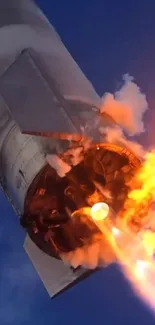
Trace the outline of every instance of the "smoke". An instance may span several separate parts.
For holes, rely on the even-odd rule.
[[[105,112],[113,118],[116,123],[113,127],[109,127],[105,126],[99,128],[99,131],[102,136],[103,141],[108,143],[117,144],[121,146],[125,146],[138,156],[145,158],[145,152],[142,146],[133,140],[133,136],[138,135],[145,131],[143,119],[145,113],[148,109],[148,104],[145,96],[140,89],[129,75],[124,75],[123,78],[124,83],[121,89],[113,94],[107,93],[103,96],[102,101],[101,113]],[[96,240],[88,246],[85,245],[83,248],[79,248],[76,250],[62,257],[65,261],[70,264],[74,267],[81,265],[88,268],[93,269],[100,265],[108,264],[116,258],[110,246],[106,244],[103,235],[101,239],[100,237],[96,242]],[[128,135],[129,139],[127,139],[124,133]],[[93,133],[92,136],[93,139]]]
[[[63,260],[65,264],[70,264],[73,268],[77,268],[79,266],[83,266],[83,267],[88,269],[92,269],[92,270],[99,266],[106,266],[113,262],[116,258],[116,257],[112,249],[108,244],[107,246],[107,242],[103,236],[101,235],[98,239],[94,238],[94,242],[93,242],[89,245],[85,245],[81,248],[78,248],[74,251],[69,252],[71,253],[63,254],[61,257]]]
[[[71,170],[71,167],[65,162],[56,155],[52,154],[54,155],[47,154],[49,155],[46,155],[46,160],[51,167],[55,169],[57,173],[60,177],[64,177],[66,174],[67,173]]]
[[[88,140],[84,140],[80,142],[78,146],[74,147],[72,147],[67,150],[62,154],[61,153],[61,157],[55,154],[47,154],[46,156],[46,160],[49,165],[53,168],[54,168],[57,173],[59,177],[65,177],[67,173],[71,170],[72,167],[77,165],[81,163],[83,161],[84,157],[84,152],[89,149],[90,145],[90,141]]]
[[[108,127],[100,130],[103,135],[104,133],[104,138],[106,142],[116,144],[121,145],[128,148],[129,149],[136,155],[140,157],[144,157],[145,155],[145,151],[143,147],[138,143],[137,142],[132,140],[132,141],[127,139],[124,135],[122,129],[118,126],[117,126],[113,128]]]
[[[103,103],[101,108],[101,112],[105,112],[109,114],[116,122],[124,130],[131,136],[137,135],[145,131],[143,120],[144,114],[148,108],[148,104],[146,98],[146,96],[142,93],[140,89],[133,80],[134,79],[127,74],[123,76],[124,83],[121,89],[113,94],[107,93],[103,96],[102,101]]]
[[[83,160],[84,156],[84,150],[82,146],[78,146],[80,147],[72,148],[68,149],[63,155],[66,160],[70,162],[68,163],[73,166],[75,166],[79,164]]]
[[[137,84],[133,81],[133,77],[132,77],[127,74],[123,76],[124,83],[120,90],[114,94],[107,93],[103,96],[102,101],[101,113],[105,112],[109,114],[116,122],[115,126],[111,127],[100,127],[100,131],[104,138],[106,142],[121,145],[126,147],[137,155],[141,157],[145,157],[145,151],[143,147],[138,143],[134,140],[133,136],[139,135],[145,131],[144,122],[143,120],[145,113],[148,109],[148,104],[145,95],[141,91]],[[128,138],[125,136],[124,131],[128,136]]]

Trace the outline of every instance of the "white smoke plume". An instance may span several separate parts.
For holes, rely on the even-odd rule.
[[[94,270],[97,266],[106,266],[116,260],[116,257],[111,247],[107,245],[105,238],[101,235],[99,239],[93,243],[89,245],[86,245],[81,248],[78,248],[74,251],[69,252],[71,253],[63,254],[61,257],[65,264],[70,264],[73,268],[77,268],[78,266],[82,266],[85,268]]]
[[[74,166],[78,165],[83,159],[84,155],[84,151],[82,146],[78,146],[80,147],[72,148],[68,149],[64,154],[63,157],[69,160],[71,165]]]
[[[49,154],[46,156],[46,160],[51,167],[55,169],[57,173],[60,177],[64,177],[71,169],[71,167],[65,162],[56,155],[54,154]]]
[[[133,80],[134,79],[127,74],[123,76],[124,84],[121,89],[113,94],[107,93],[103,96],[102,101],[103,103],[101,108],[101,112],[105,112],[109,114],[116,122],[121,127],[131,136],[137,135],[145,131],[144,127],[143,118],[144,114],[148,108],[148,104],[146,98],[146,96],[142,93],[140,89]]]
[[[46,156],[46,160],[51,167],[54,168],[57,173],[59,177],[65,177],[67,173],[71,170],[72,167],[78,165],[83,160],[84,156],[84,147],[82,146],[81,146],[74,148],[70,148],[65,152],[62,155],[64,159],[61,159],[58,155],[54,154],[47,154]]]
[[[140,157],[144,157],[145,153],[145,151],[143,147],[138,143],[134,141],[129,140],[124,136],[123,132],[120,127],[116,126],[118,127],[110,128],[111,127],[104,128],[100,130],[103,135],[104,133],[104,136],[105,142],[121,145],[129,149],[135,154]]]

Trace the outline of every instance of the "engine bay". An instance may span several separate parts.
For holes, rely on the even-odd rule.
[[[83,160],[77,165],[72,167],[70,171],[63,177],[58,176],[57,172],[48,164],[42,169],[33,181],[28,191],[25,202],[24,213],[21,219],[21,225],[25,227],[30,237],[39,248],[47,254],[59,259],[63,253],[68,253],[78,248],[92,243],[100,238],[100,231],[93,221],[85,213],[81,213],[82,209],[86,207],[91,207],[98,202],[106,202],[113,212],[111,216],[113,224],[115,224],[115,219],[122,209],[130,188],[129,184],[135,173],[141,165],[141,161],[129,150],[112,144],[103,144],[101,145],[93,145],[84,153]]]

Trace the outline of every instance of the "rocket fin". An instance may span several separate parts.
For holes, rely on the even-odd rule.
[[[0,93],[10,114],[18,125],[22,133],[32,135],[72,140],[79,141],[86,131],[86,126],[89,126],[90,135],[96,132],[95,126],[98,121],[101,126],[112,124],[111,117],[106,114],[100,115],[99,108],[92,105],[85,99],[80,98],[68,99],[62,93],[54,79],[50,80],[48,78],[42,71],[33,51],[31,49],[23,50],[19,56],[0,78]],[[97,139],[100,137],[97,133]]]
[[[40,135],[42,132],[44,136],[49,136],[49,133],[58,135],[60,133],[64,134],[68,133],[72,134],[76,134],[80,131],[79,124],[75,125],[70,115],[69,108],[65,107],[66,103],[61,94],[56,94],[54,82],[53,83],[53,87],[50,86],[38,67],[29,51],[25,50],[0,78],[0,93],[2,96],[9,111],[13,118],[19,126],[22,133]]]
[[[40,277],[50,297],[53,297],[59,294],[63,291],[69,289],[67,288],[71,287],[89,275],[92,271],[87,270],[83,268],[78,268],[77,270],[73,271],[70,267],[69,265],[65,265],[62,261],[55,258],[47,255],[36,246],[32,241],[28,235],[27,235],[25,240],[24,247],[25,250],[34,266]]]

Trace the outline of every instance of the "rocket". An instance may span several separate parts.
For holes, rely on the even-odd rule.
[[[87,165],[88,175],[83,171],[83,165],[78,168],[76,162],[69,163],[70,155],[72,149],[71,142],[76,148],[83,148],[81,139],[93,138],[94,147],[88,151],[93,163],[97,154],[102,162],[104,155],[109,149],[105,145],[104,154],[98,150],[97,144],[100,143],[100,135],[98,131],[100,126],[110,126],[116,124],[108,114],[100,114],[101,100],[90,82],[81,70],[64,45],[54,28],[32,0],[0,0],[0,41],[2,45],[0,49],[0,185],[16,213],[26,225],[27,232],[24,244],[24,248],[45,286],[51,298],[89,274],[86,268],[73,268],[69,265],[64,263],[61,258],[61,251],[69,252],[82,245],[82,239],[77,238],[76,227],[69,215],[73,213],[75,209],[84,206],[87,200],[95,190],[95,186],[104,182],[102,172],[91,172],[92,166]],[[115,146],[111,146],[110,150],[119,165],[119,161]],[[67,179],[60,173],[62,168],[66,168]],[[112,183],[114,175],[114,170],[107,182]],[[119,166],[124,173],[130,172],[130,168],[124,171],[123,164]],[[124,156],[126,149],[121,148],[120,153]],[[107,169],[109,159],[107,154],[106,159]],[[52,217],[49,223],[48,213]],[[83,236],[86,237],[86,229]],[[90,178],[90,173],[94,179]],[[45,218],[43,223],[43,213]],[[97,228],[92,231],[97,232]]]

